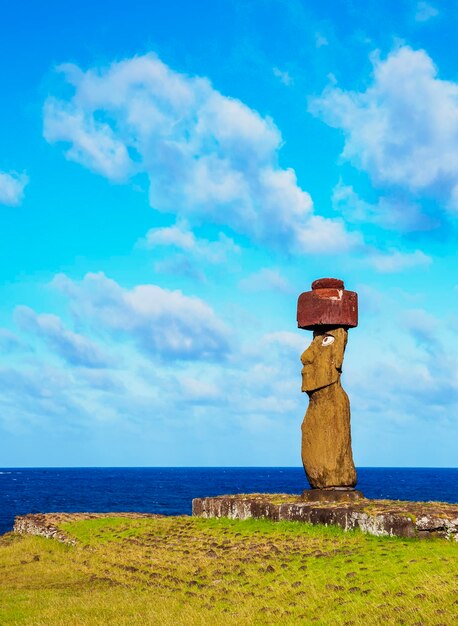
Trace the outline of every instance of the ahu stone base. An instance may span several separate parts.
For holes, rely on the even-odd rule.
[[[346,530],[358,529],[369,534],[380,536],[395,536],[417,538],[441,537],[458,541],[458,504],[450,504],[438,502],[411,502],[388,500],[372,500],[363,498],[348,502],[313,502],[305,501],[299,496],[284,494],[239,494],[194,499],[192,503],[192,516],[208,518],[226,517],[233,519],[263,518],[275,521],[297,521],[311,524],[336,525]]]

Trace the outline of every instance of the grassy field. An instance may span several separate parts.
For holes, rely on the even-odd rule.
[[[166,517],[154,519],[107,518],[73,522],[61,525],[67,534],[78,539],[76,547],[45,538],[10,534],[0,537],[0,624],[53,625],[71,626],[99,625],[289,624],[358,625],[395,624],[448,626],[458,623],[458,544],[441,540],[424,541],[377,537],[291,522],[275,523],[261,520],[233,521],[225,519],[209,520],[185,517]]]

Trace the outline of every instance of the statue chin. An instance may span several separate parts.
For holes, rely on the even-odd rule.
[[[336,371],[335,376],[328,376],[324,377],[320,380],[316,375],[316,372],[312,372],[302,373],[302,384],[301,391],[310,394],[318,390],[336,383],[340,380],[340,373]]]

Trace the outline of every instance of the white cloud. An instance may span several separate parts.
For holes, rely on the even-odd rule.
[[[104,69],[92,69],[84,72],[74,65],[61,65],[60,70],[74,89],[74,95],[68,99],[49,98],[45,104],[44,135],[48,141],[68,143],[67,157],[113,180],[122,180],[136,173],[147,173],[150,183],[150,203],[156,210],[173,213],[196,224],[203,220],[225,225],[262,243],[301,253],[315,252],[332,253],[348,249],[354,242],[341,221],[314,216],[310,195],[299,187],[294,170],[278,167],[278,155],[282,141],[279,130],[270,118],[264,118],[237,99],[224,96],[214,89],[207,79],[187,76],[173,71],[152,54],[115,63]]]
[[[385,303],[372,327],[361,328],[351,334],[346,361],[344,385],[351,398],[353,428],[360,428],[369,423],[374,434],[379,432],[381,436],[395,427],[401,437],[421,426],[422,422],[433,422],[430,432],[431,437],[441,423],[449,433],[456,431],[456,416],[458,405],[458,363],[455,337],[450,332],[449,322],[435,317],[423,309],[405,310],[403,304],[399,309],[399,291],[397,302]]]
[[[25,174],[18,174],[14,172],[7,173],[5,172],[0,172],[0,204],[12,206],[17,206],[22,202],[24,194],[24,190],[29,180]]]
[[[210,403],[219,403],[224,395],[222,390],[214,383],[210,381],[188,376],[185,375],[179,378],[180,389],[184,396],[184,400],[187,402],[197,402],[201,404]]]
[[[30,346],[14,333],[8,329],[0,327],[0,349],[2,353],[10,354],[16,352],[28,351],[31,350]]]
[[[435,65],[425,51],[404,46],[391,53],[385,61],[375,57],[372,83],[365,92],[347,92],[333,86],[324,91],[321,97],[311,101],[310,110],[320,116],[331,125],[343,130],[345,137],[343,156],[368,173],[377,184],[386,184],[403,188],[415,193],[425,191],[440,200],[445,200],[458,208],[458,83],[438,79]]]
[[[114,181],[123,181],[135,172],[134,165],[129,156],[127,147],[121,141],[116,138],[115,134],[108,124],[92,119],[85,118],[84,113],[51,98],[46,102],[46,111],[44,135],[48,142],[63,141],[71,144],[66,153],[67,158],[84,164],[88,167]]]
[[[428,312],[423,309],[412,309],[404,312],[402,321],[404,325],[414,338],[418,344],[429,352],[435,354],[436,358],[441,358],[442,350],[438,336],[438,331],[440,327],[438,320]]]
[[[291,292],[291,286],[287,280],[282,276],[278,269],[270,268],[262,268],[262,269],[248,276],[240,281],[240,287],[245,290],[252,292],[269,291],[269,290],[286,293]]]
[[[180,222],[172,226],[160,228],[150,229],[140,244],[148,248],[167,247],[173,247],[197,258],[201,258],[213,263],[224,263],[227,259],[228,255],[240,252],[240,249],[234,241],[223,233],[219,233],[217,241],[213,241],[196,237],[186,222]]]
[[[372,223],[384,228],[401,232],[422,231],[437,227],[440,222],[437,216],[432,216],[422,211],[421,206],[417,203],[406,197],[406,194],[395,194],[391,193],[387,196],[381,196],[373,203],[368,202],[358,195],[354,188],[340,180],[334,188],[332,194],[332,205],[334,210],[344,217],[347,223],[357,224]]]
[[[355,191],[351,185],[345,185],[341,179],[332,191],[332,204],[335,211],[344,216],[348,220],[352,222],[367,222],[376,221],[379,214],[378,207],[371,204],[362,199]]]
[[[303,352],[304,348],[311,339],[311,335],[307,333],[301,332],[294,333],[289,331],[278,331],[266,334],[263,341],[268,345],[274,344],[283,349],[289,351],[296,360],[298,360],[301,353]]]
[[[361,243],[361,238],[359,234],[355,233],[349,234],[345,229],[343,222],[339,220],[331,220],[317,215],[310,218],[307,229],[303,229],[298,235],[298,250],[306,251],[310,253],[325,253],[332,254],[336,252],[347,251]]]
[[[425,22],[437,16],[439,12],[435,7],[428,3],[424,1],[419,1],[416,6],[415,19],[418,22]]]
[[[393,273],[417,267],[427,267],[432,263],[432,259],[421,251],[417,250],[405,253],[396,250],[386,253],[378,252],[368,256],[366,260],[368,264],[375,268],[379,273]]]
[[[280,82],[287,86],[291,86],[294,82],[293,78],[291,76],[288,71],[283,71],[278,68],[279,67],[274,67],[273,69],[273,73],[275,77],[279,79]]]
[[[122,379],[124,372],[117,372],[116,374],[111,371],[87,368],[80,368],[78,371],[78,378],[83,384],[87,384],[89,389],[105,391],[111,394],[121,394],[126,392],[126,386]]]
[[[88,273],[81,282],[77,283],[64,275],[58,275],[52,283],[69,296],[74,314],[86,323],[119,339],[123,337],[132,338],[139,349],[150,356],[166,359],[203,360],[223,360],[227,355],[229,350],[227,329],[208,304],[196,297],[186,296],[180,291],[171,291],[152,284],[137,285],[131,290],[124,289],[115,281],[106,277],[103,273]]]
[[[171,227],[167,227],[152,229],[149,230],[145,238],[145,246],[152,248],[156,246],[174,246],[180,249],[188,251],[196,249],[196,238],[193,232],[184,225],[177,224]]]
[[[45,314],[39,315],[28,306],[18,306],[15,310],[15,319],[22,329],[32,332],[43,338],[54,351],[71,364],[93,368],[106,367],[110,364],[110,360],[99,347],[93,341],[82,335],[66,329],[58,316],[51,314]]]

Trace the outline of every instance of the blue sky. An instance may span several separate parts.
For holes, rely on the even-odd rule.
[[[456,2],[337,0],[331,3],[292,0],[131,2],[72,2],[20,2],[3,7],[0,28],[1,87],[0,112],[0,466],[153,465],[300,465],[300,426],[308,400],[300,391],[300,354],[310,341],[310,333],[296,329],[296,299],[319,276],[337,276],[360,295],[360,326],[350,331],[343,377],[351,401],[354,457],[358,466],[456,466],[458,431],[457,270],[458,152],[458,58],[454,52],[458,14]]]

